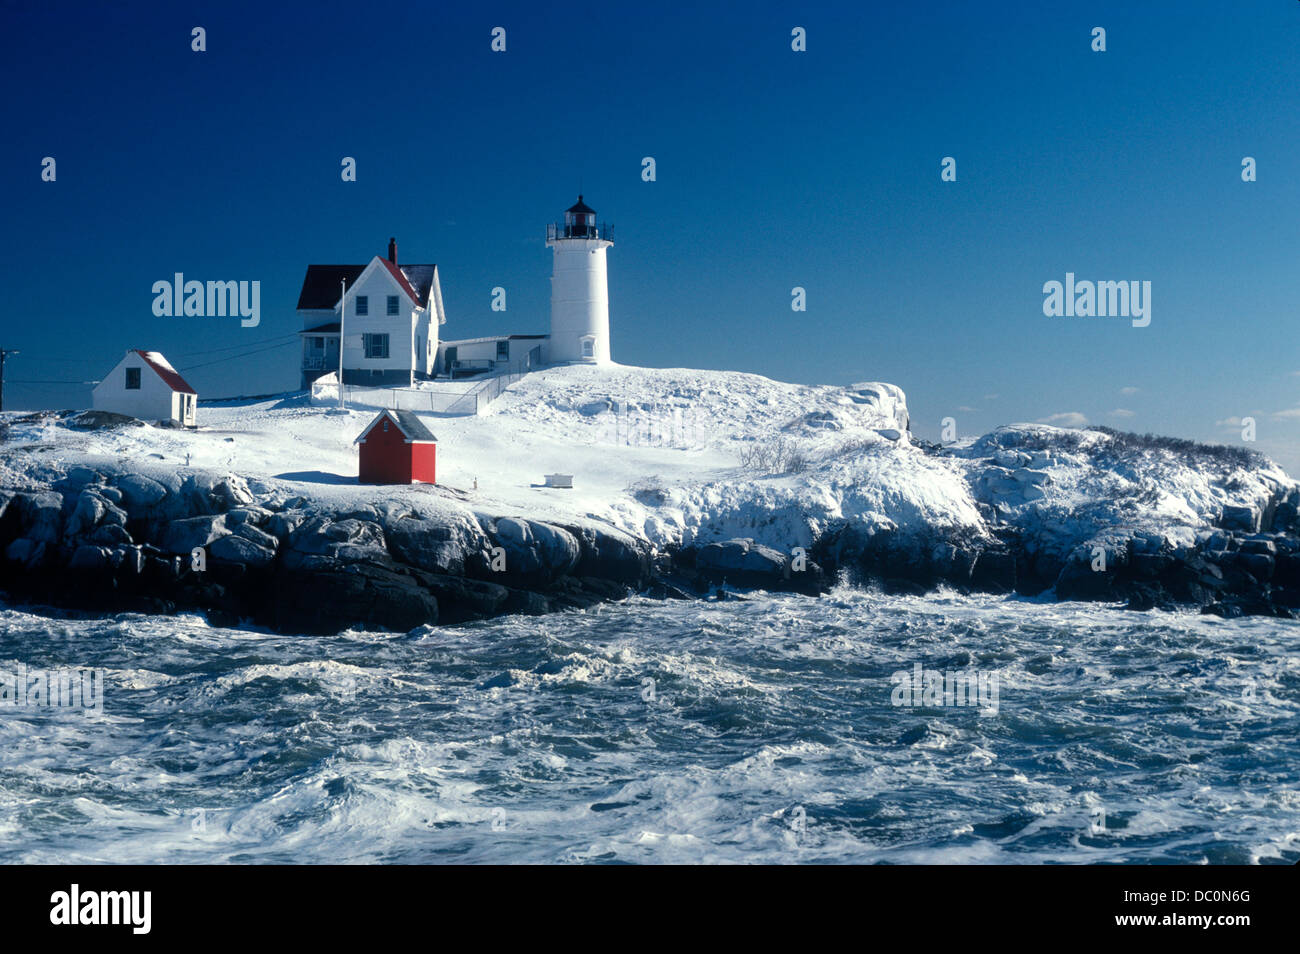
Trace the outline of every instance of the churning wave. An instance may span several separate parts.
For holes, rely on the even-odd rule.
[[[211,627],[199,617],[53,618],[14,608],[0,609],[0,669],[103,669],[103,708],[0,707],[0,860],[8,862],[682,862],[1291,863],[1300,858],[1300,625],[1273,619],[1120,612],[1104,606],[944,594],[903,598],[843,588],[822,599],[763,595],[717,603],[634,600],[586,611],[391,634],[353,631],[322,639]],[[997,683],[996,708],[898,704],[894,674],[919,666],[930,671],[983,674]]]

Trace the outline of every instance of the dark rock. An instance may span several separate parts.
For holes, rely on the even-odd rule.
[[[434,572],[452,575],[463,575],[467,569],[467,563],[475,559],[482,560],[482,554],[489,548],[488,539],[476,522],[466,520],[446,523],[413,516],[404,516],[386,523],[385,530],[388,548],[395,558],[413,566]]]
[[[641,587],[650,576],[650,562],[648,550],[644,545],[625,534],[611,529],[588,526],[577,527],[565,526],[566,530],[577,540],[581,549],[580,559],[574,571],[578,575],[618,580],[635,587]]]
[[[1289,619],[1296,619],[1296,614],[1287,608],[1262,595],[1233,595],[1202,608],[1201,614],[1216,615],[1226,618],[1237,618],[1243,616],[1265,616]]]
[[[1017,563],[1015,554],[1006,550],[986,549],[978,554],[971,575],[971,586],[978,590],[992,592],[1012,592],[1017,585]],[[1067,571],[1063,569],[1062,576]]]
[[[284,541],[311,516],[303,509],[288,509],[273,514],[266,522],[265,529],[279,540]]]
[[[1274,531],[1293,533],[1300,532],[1300,507],[1289,499],[1278,506],[1274,516],[1273,527]]]
[[[99,570],[108,566],[108,559],[110,551],[104,547],[84,544],[77,547],[68,563],[68,569],[73,570]]]
[[[167,496],[167,488],[159,482],[146,476],[135,474],[126,474],[116,478],[116,485],[122,496],[122,505],[131,516],[138,517],[146,515]]]
[[[92,531],[106,512],[108,505],[107,501],[93,490],[86,489],[81,492],[67,521],[64,536],[70,538],[87,535]]]
[[[272,515],[270,510],[257,506],[246,506],[232,509],[226,512],[227,525],[232,528],[246,524],[255,527],[261,527]]]
[[[1290,553],[1279,555],[1275,561],[1273,582],[1279,586],[1300,588],[1300,554]]]
[[[234,533],[218,539],[209,546],[208,554],[213,560],[241,564],[252,567],[264,567],[272,563],[275,558],[274,538],[269,538],[274,542],[271,547],[251,539],[240,533]]]
[[[181,576],[183,564],[181,557],[177,556],[147,554],[145,558],[145,566],[142,576],[149,584],[159,586],[164,588],[177,581]]]
[[[128,426],[144,426],[143,422],[129,416],[101,410],[85,410],[67,419],[67,426],[77,429],[86,430],[95,430]]]
[[[290,570],[277,574],[275,593],[269,611],[274,626],[281,631],[315,634],[332,634],[353,626],[405,632],[420,625],[439,622],[438,600],[410,573],[369,563],[332,563],[301,570]]]
[[[696,595],[671,584],[663,582],[657,582],[652,584],[645,590],[644,595],[650,599],[663,600],[671,599],[682,600],[690,600],[697,599]]]
[[[573,571],[583,553],[577,539],[570,531],[534,521],[511,518],[499,518],[488,527],[491,542],[505,551],[505,570],[500,576],[506,581],[525,588],[543,586]]]
[[[109,559],[110,564],[114,569],[137,577],[142,573],[145,563],[145,557],[143,549],[138,546],[125,545],[115,547],[110,554]]]
[[[61,495],[51,492],[41,492],[34,494],[17,494],[13,503],[18,503],[21,535],[35,542],[55,544],[61,541],[63,521],[63,499]]]
[[[27,570],[35,570],[52,561],[52,549],[45,541],[35,541],[29,538],[23,537],[10,542],[5,551],[6,560],[20,564]]]
[[[1274,571],[1274,558],[1266,554],[1250,552],[1240,552],[1236,564],[1257,580],[1263,582],[1271,579]]]
[[[134,542],[131,536],[124,527],[114,523],[105,523],[101,525],[88,536],[89,542],[111,546],[122,545],[129,545]]]
[[[1261,514],[1258,509],[1249,506],[1225,505],[1220,523],[1223,528],[1231,530],[1249,533],[1254,533],[1260,531]]]
[[[393,562],[385,546],[383,530],[378,523],[352,518],[336,520],[324,515],[318,515],[306,521],[288,537],[283,561],[288,570],[309,569],[317,566],[328,569],[337,561],[387,565]]]
[[[204,547],[232,533],[226,528],[224,515],[218,514],[173,520],[166,525],[166,529],[162,537],[161,548],[164,552],[181,555],[189,555],[195,548]]]
[[[801,569],[796,570],[794,561],[784,553],[755,542],[747,537],[709,544],[697,550],[694,560],[695,569],[705,580],[746,588],[760,588],[770,590],[803,592],[813,594],[824,591],[828,586],[824,571],[815,561],[804,558]]]
[[[218,501],[213,492],[216,481],[210,474],[190,474],[184,478],[174,492],[170,493],[154,507],[154,512],[159,518],[169,521],[219,513]]]
[[[746,538],[710,544],[699,549],[696,558],[696,567],[701,571],[712,571],[716,573],[756,573],[762,575],[778,576],[783,574],[786,560],[783,554]]]
[[[436,598],[438,609],[438,623],[456,624],[493,617],[507,611],[507,606],[512,592],[503,585],[484,581],[417,571],[410,571],[423,587]]]
[[[1253,538],[1241,542],[1240,547],[1240,551],[1244,553],[1257,554],[1262,554],[1273,556],[1277,554],[1277,547],[1273,540],[1265,538]]]
[[[1129,569],[1133,575],[1144,578],[1156,578],[1175,564],[1173,556],[1155,553],[1143,552],[1145,553],[1134,553],[1129,560]]]
[[[1174,603],[1164,591],[1157,585],[1151,585],[1139,583],[1133,585],[1130,589],[1126,609],[1133,611],[1150,611],[1157,608],[1164,610],[1171,610],[1175,608]]]
[[[583,577],[578,580],[586,592],[593,594],[603,601],[614,601],[624,599],[631,595],[631,590],[627,585],[616,581],[593,577]]]
[[[215,482],[212,486],[211,495],[223,510],[244,507],[254,503],[255,498],[244,479],[235,475],[228,475]]]
[[[551,601],[541,594],[530,591],[514,589],[510,590],[503,611],[510,614],[538,616],[548,614],[552,610]]]

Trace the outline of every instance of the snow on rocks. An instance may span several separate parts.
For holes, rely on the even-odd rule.
[[[190,587],[190,597],[217,604],[249,584],[296,588],[276,624],[329,625],[304,594],[335,578],[356,621],[403,620],[430,610],[426,597],[436,589],[443,621],[499,611],[530,612],[588,604],[676,573],[685,590],[720,581],[817,592],[822,567],[900,583],[954,585],[1146,602],[1169,598],[1218,606],[1232,592],[1289,593],[1293,583],[1300,490],[1275,464],[1240,451],[1098,431],[1015,424],[963,444],[937,448],[912,441],[905,394],[894,385],[806,386],[735,372],[614,367],[551,367],[517,381],[480,416],[427,418],[439,434],[439,487],[357,486],[354,438],[373,412],[315,408],[305,394],[201,409],[198,430],[141,426],[80,429],[58,414],[6,415],[10,438],[0,456],[0,543],[9,562],[27,572],[73,563],[87,571]],[[238,567],[248,578],[189,582],[181,560],[195,547],[204,547],[217,575]],[[788,572],[800,548],[817,572],[793,581]],[[548,489],[543,474],[574,473],[573,489]]]

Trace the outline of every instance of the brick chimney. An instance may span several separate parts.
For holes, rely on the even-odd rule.
[[[388,248],[388,258],[391,263],[395,265],[397,264],[397,247],[395,238],[390,237]]]

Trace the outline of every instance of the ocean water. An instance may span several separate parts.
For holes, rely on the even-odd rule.
[[[325,639],[212,627],[196,616],[71,620],[0,607],[0,669],[103,669],[101,708],[0,707],[0,860],[7,862],[668,862],[1295,863],[1300,849],[1300,624],[1266,619],[1228,621],[1185,614],[1137,614],[1094,605],[944,594],[902,598],[843,588],[824,598],[761,595],[720,603],[631,601],[587,611],[393,634],[353,631]],[[926,671],[984,676],[979,706],[923,697],[908,706],[895,673]]]

